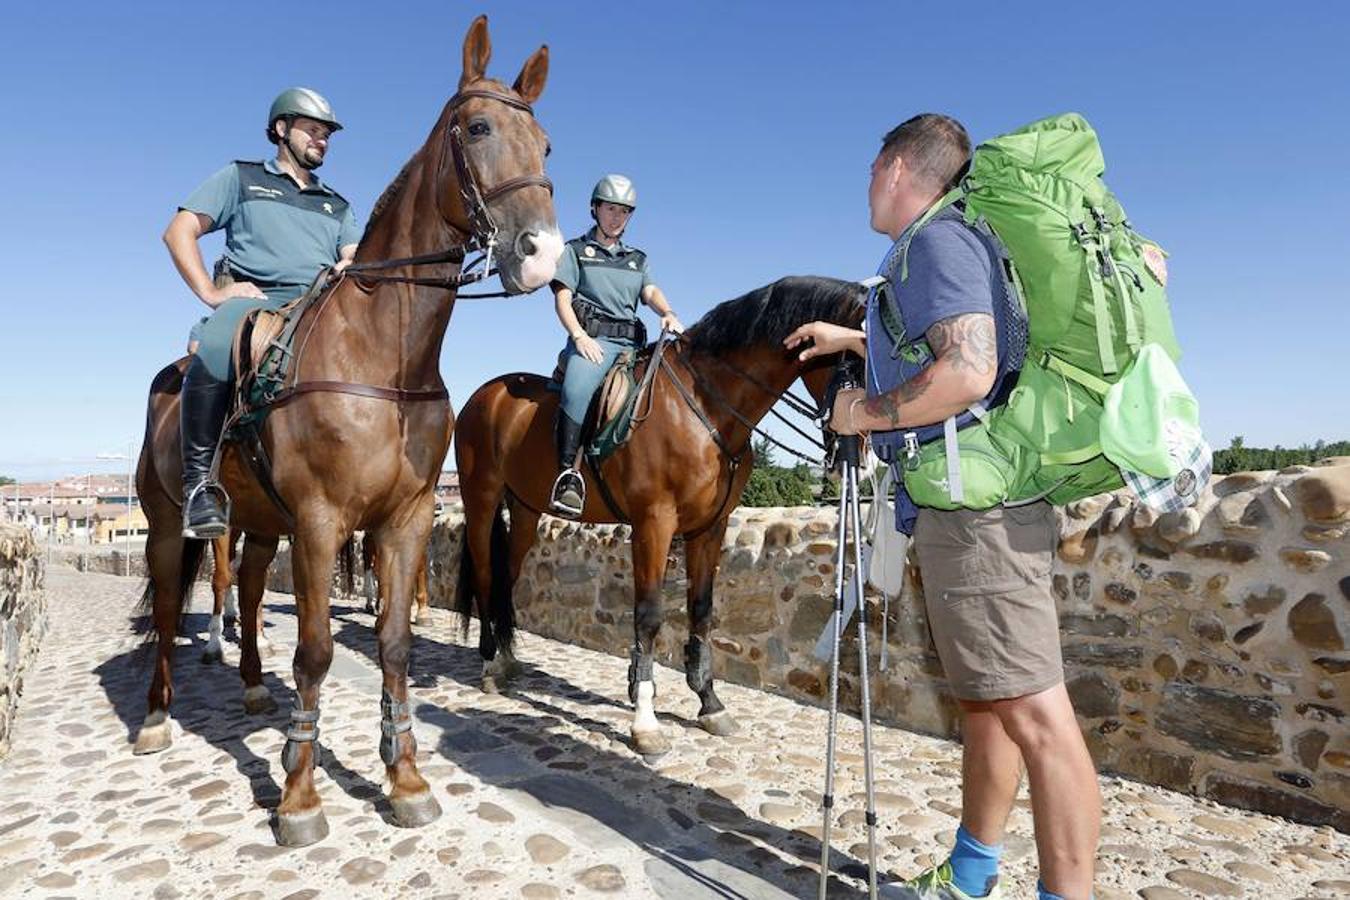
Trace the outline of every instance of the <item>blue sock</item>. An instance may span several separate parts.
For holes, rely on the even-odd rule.
[[[955,845],[950,856],[954,883],[957,888],[971,897],[984,897],[992,890],[998,879],[998,868],[1003,849],[1001,845],[991,846],[981,843],[962,826],[957,829]]]
[[[1037,900],[1065,900],[1062,896],[1048,890],[1044,885],[1042,881],[1038,880],[1037,887]]]

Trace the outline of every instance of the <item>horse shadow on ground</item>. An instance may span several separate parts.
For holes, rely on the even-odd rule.
[[[260,732],[271,731],[281,738],[289,724],[289,711],[297,699],[294,690],[282,678],[264,668],[263,683],[278,706],[276,712],[248,715],[242,705],[243,684],[238,672],[238,631],[233,628],[234,648],[232,664],[205,664],[200,661],[204,643],[195,636],[205,631],[211,616],[192,612],[183,618],[179,630],[191,643],[178,642],[174,652],[174,696],[170,711],[177,732],[194,734],[233,758],[236,770],[248,780],[254,804],[273,815],[281,797],[281,785],[274,779],[272,762],[255,752],[245,740]],[[153,644],[135,646],[102,662],[94,671],[110,704],[127,731],[128,754],[147,711],[146,693],[150,685],[157,651]],[[345,766],[321,741],[320,764],[340,790],[358,802],[371,801],[386,824],[394,825],[394,817],[382,787]],[[264,614],[274,616],[287,607],[264,603]],[[377,729],[377,712],[372,714],[371,729]],[[171,747],[160,755],[168,757],[175,752]],[[278,752],[275,771],[281,772]]]
[[[815,893],[818,874],[803,864],[819,865],[821,843],[815,836],[757,820],[713,792],[659,773],[640,759],[580,740],[554,728],[565,723],[627,745],[630,737],[611,723],[588,717],[553,701],[563,697],[585,705],[630,711],[627,705],[583,688],[523,661],[523,670],[507,696],[529,706],[535,713],[467,708],[454,711],[429,703],[415,703],[416,718],[441,730],[435,751],[465,774],[485,784],[527,795],[591,843],[631,841],[651,856],[646,865],[648,877],[686,895],[692,880],[710,897],[751,898],[765,882],[795,897]],[[475,647],[441,643],[414,633],[409,675],[410,687],[435,688],[441,676],[475,689],[480,685],[482,661]],[[378,661],[376,639],[361,616],[339,617],[334,641]],[[841,850],[832,847],[830,871],[866,880],[866,864]],[[665,820],[658,820],[623,798],[656,798],[665,808]],[[855,897],[867,893],[831,876],[829,897]],[[695,723],[671,713],[661,718],[702,733]]]

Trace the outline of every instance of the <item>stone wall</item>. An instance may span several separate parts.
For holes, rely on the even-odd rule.
[[[29,529],[6,524],[0,526],[0,759],[6,755],[10,746],[10,733],[23,689],[24,675],[36,655],[47,626],[46,594],[43,590],[45,548],[40,548]]]
[[[1059,603],[1068,684],[1090,749],[1100,768],[1231,804],[1350,831],[1350,652],[1350,459],[1339,458],[1317,468],[1239,474],[1215,480],[1198,508],[1160,517],[1134,504],[1127,492],[1087,499],[1061,511],[1062,538],[1052,581]],[[738,509],[726,536],[715,599],[715,676],[814,703],[823,703],[829,672],[811,654],[832,603],[836,517],[833,509]],[[631,565],[628,526],[581,526],[545,517],[517,588],[518,621],[528,631],[624,656],[632,641]],[[885,621],[890,667],[874,681],[874,711],[882,719],[926,732],[955,736],[960,724],[930,640],[916,585],[921,574],[911,568],[909,583]],[[657,642],[661,662],[678,670],[687,633],[683,559],[676,545],[665,585],[665,624]],[[452,606],[462,524],[454,513],[437,524],[431,545],[432,605]],[[855,630],[843,644],[843,671],[857,672]],[[857,679],[845,677],[840,695],[846,708],[857,709]],[[876,642],[883,626],[880,604],[870,605],[869,640]]]

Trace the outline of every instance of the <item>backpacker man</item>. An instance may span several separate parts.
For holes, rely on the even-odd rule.
[[[645,253],[622,242],[622,236],[638,201],[631,180],[619,174],[604,175],[591,192],[591,214],[596,226],[566,244],[552,284],[556,313],[569,338],[558,363],[565,371],[556,428],[556,443],[560,473],[551,491],[550,512],[569,518],[579,518],[585,505],[585,483],[576,467],[584,422],[593,396],[617,357],[645,342],[645,330],[636,313],[639,299],[659,314],[662,329],[678,334],[685,330],[660,289],[651,279]]]
[[[233,162],[204,181],[179,208],[162,236],[178,271],[195,295],[214,312],[194,329],[189,342],[198,341],[187,369],[181,395],[181,425],[184,497],[183,535],[188,538],[211,539],[226,532],[225,512],[207,480],[231,396],[230,348],[236,330],[245,313],[258,308],[277,309],[304,292],[324,266],[343,268],[351,262],[360,236],[348,203],[313,173],[323,162],[331,135],[341,128],[325,98],[306,87],[283,90],[269,107],[266,138],[277,147],[274,160]],[[206,270],[197,241],[205,234],[223,228],[226,232],[225,252],[215,281]]]
[[[950,687],[961,705],[963,744],[962,820],[949,860],[907,882],[886,887],[883,896],[928,900],[955,900],[999,896],[998,867],[1006,825],[1016,795],[1023,761],[1029,778],[1040,865],[1039,898],[1089,899],[1100,820],[1100,797],[1095,770],[1078,727],[1064,681],[1056,606],[1049,579],[1058,534],[1053,508],[1044,500],[983,510],[920,508],[914,534],[931,632]],[[869,359],[868,388],[839,392],[829,427],[841,434],[871,432],[878,443],[951,419],[978,404],[990,409],[1005,399],[1015,374],[1007,363],[1022,352],[1004,326],[1000,305],[1010,303],[997,250],[981,231],[967,224],[959,204],[923,217],[964,175],[972,153],[965,127],[947,116],[923,113],[889,131],[872,166],[869,194],[872,227],[896,243],[884,267],[908,334],[926,338],[926,354],[905,358],[881,324],[876,290],[869,302],[866,333],[814,322],[788,337],[788,347],[806,346],[801,357],[850,350]]]

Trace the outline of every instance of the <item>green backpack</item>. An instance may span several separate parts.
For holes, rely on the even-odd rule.
[[[1103,182],[1104,161],[1096,135],[1083,117],[1072,113],[1041,120],[976,148],[967,178],[926,212],[913,232],[949,205],[963,200],[967,223],[991,229],[1009,255],[1008,280],[1024,307],[1028,326],[1027,356],[1007,403],[992,410],[971,408],[979,420],[957,431],[954,418],[946,423],[945,438],[921,445],[903,463],[905,487],[918,506],[979,509],[1043,499],[1059,505],[1123,486],[1120,468],[1103,454],[1100,427],[1105,394],[1130,367],[1145,344],[1156,344],[1174,361],[1179,355],[1165,292],[1166,272],[1163,250],[1134,231],[1119,203]],[[881,318],[889,333],[894,314]]]

